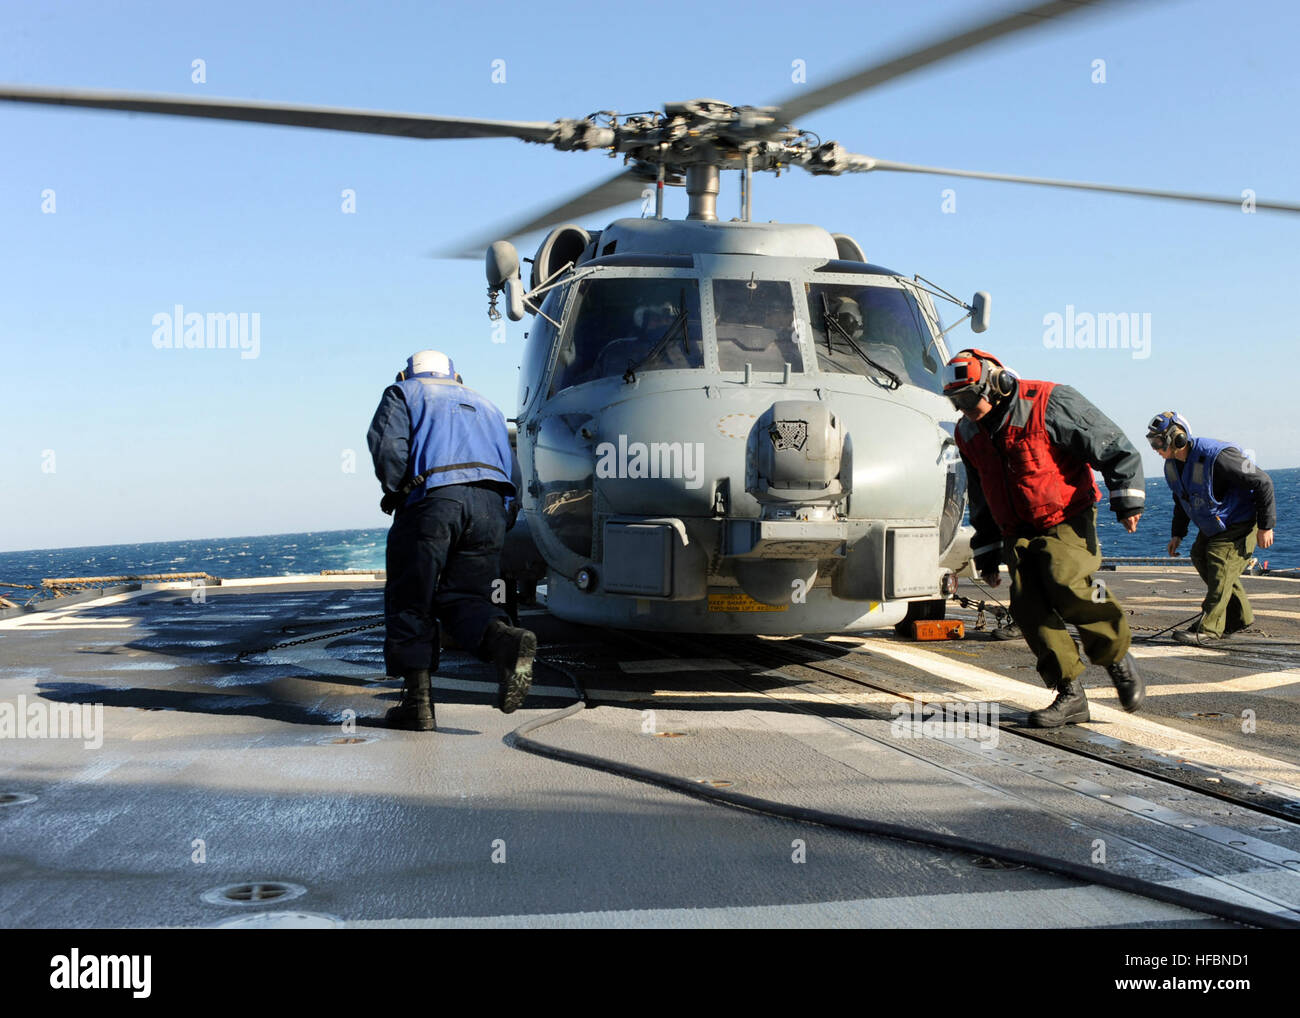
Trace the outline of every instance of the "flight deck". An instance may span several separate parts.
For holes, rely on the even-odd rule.
[[[1027,729],[1024,714],[1051,701],[1022,640],[993,640],[991,613],[950,606],[967,627],[965,639],[923,643],[886,633],[723,638],[619,632],[562,622],[539,605],[522,608],[519,621],[540,635],[532,697],[512,716],[496,712],[490,666],[448,647],[435,677],[436,733],[395,732],[382,726],[401,684],[382,675],[382,579],[367,576],[289,577],[208,585],[145,583],[80,599],[56,599],[0,619],[0,704],[12,705],[0,774],[0,923],[7,927],[397,926],[402,927],[1215,927],[1300,924],[1300,624],[1296,580],[1244,577],[1262,634],[1218,650],[1179,645],[1161,631],[1196,612],[1203,588],[1190,569],[1152,567],[1103,574],[1129,613],[1148,696],[1140,714],[1123,714],[1102,667],[1084,674],[1093,721],[1056,730]],[[1005,593],[963,584],[959,594],[975,600]]]

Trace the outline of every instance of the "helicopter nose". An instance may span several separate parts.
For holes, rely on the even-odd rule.
[[[833,507],[849,493],[851,470],[842,423],[837,414],[819,402],[787,400],[775,402],[756,422],[750,434],[750,468],[745,490],[762,506],[762,519],[731,521],[728,540],[735,576],[742,589],[757,601],[773,605],[790,603],[796,591],[806,591],[816,582],[821,558],[834,555],[845,539]]]

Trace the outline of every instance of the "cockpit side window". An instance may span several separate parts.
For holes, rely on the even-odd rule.
[[[698,284],[694,278],[642,277],[629,278],[591,278],[581,282],[576,309],[570,314],[567,334],[562,342],[549,393],[600,378],[621,376],[629,382],[644,371],[703,368],[703,351]]]
[[[547,294],[527,334],[519,381],[519,410],[524,410],[536,395],[550,354],[556,331],[553,321],[560,321],[568,286],[558,286]]]
[[[734,280],[717,279],[713,284],[715,327],[720,371],[741,371],[748,362],[755,371],[781,372],[789,362],[794,372],[803,371],[802,358],[795,336],[794,308],[790,283],[778,281]]]
[[[851,284],[805,284],[818,369],[822,372],[856,374],[879,378],[894,375],[904,384],[910,384],[938,393],[942,391],[942,348],[935,342],[929,323],[912,293],[897,287]]]

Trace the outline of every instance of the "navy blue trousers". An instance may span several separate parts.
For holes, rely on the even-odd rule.
[[[398,677],[405,669],[438,668],[439,624],[444,625],[459,647],[478,655],[487,627],[493,618],[509,619],[505,609],[492,601],[494,581],[499,578],[500,555],[506,531],[506,513],[502,494],[484,487],[455,485],[432,489],[419,503],[398,510],[387,538],[385,600],[386,634],[384,651],[387,674]]]

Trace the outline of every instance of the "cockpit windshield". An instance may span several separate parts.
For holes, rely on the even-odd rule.
[[[887,384],[911,384],[938,393],[942,391],[940,354],[926,319],[914,296],[902,288],[853,284],[806,284],[809,317],[812,327],[818,367],[823,372],[856,374],[879,378]]]
[[[802,358],[795,336],[794,310],[790,283],[781,281],[737,280],[718,279],[713,282],[713,293],[719,366],[721,371],[739,371],[749,362],[755,371],[781,372],[789,362],[793,371],[802,372]]]
[[[579,284],[578,301],[566,339],[562,344],[550,391],[553,395],[558,390],[604,377],[621,376],[628,382],[644,371],[703,368],[702,334],[697,280],[690,278],[640,277],[630,278],[590,278]]]

